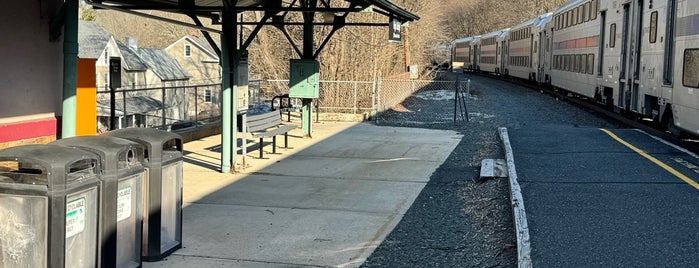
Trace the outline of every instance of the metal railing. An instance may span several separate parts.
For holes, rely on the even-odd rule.
[[[97,91],[97,104],[98,128],[100,132],[108,130],[129,127],[150,127],[168,130],[174,124],[185,123],[189,121],[200,122],[211,122],[220,119],[221,101],[220,95],[221,89],[221,84],[210,84],[206,85],[172,86],[141,88],[119,88],[113,91],[103,88]],[[115,122],[110,121],[112,113],[117,117]],[[114,102],[113,107],[111,102],[112,98]]]
[[[221,109],[221,84],[209,84],[205,85],[169,86],[142,88],[120,88],[115,90],[113,98],[110,90],[103,88],[97,92],[98,106],[98,126],[101,132],[110,129],[111,104],[109,100],[114,99],[114,113],[118,119],[114,128],[135,127],[153,127],[167,130],[189,124],[195,127],[201,122],[213,122],[220,119]],[[411,118],[415,119],[425,113],[424,120],[447,120],[447,115],[436,119],[432,116],[436,110],[452,111],[449,118],[455,118],[455,105],[461,105],[458,109],[465,109],[465,104],[455,101],[455,96],[456,81],[378,79],[374,81],[334,81],[324,80],[320,81],[320,96],[315,102],[316,113],[369,114],[373,116],[382,113],[390,114],[394,112],[412,113]],[[281,105],[271,102],[280,100],[279,96],[288,94],[288,80],[250,80],[248,88],[248,109],[268,111]],[[416,108],[408,108],[414,97],[426,92],[433,98],[449,100],[453,103],[449,106],[437,103]],[[285,107],[300,108],[300,99],[292,99]],[[459,88],[465,87],[460,84]]]

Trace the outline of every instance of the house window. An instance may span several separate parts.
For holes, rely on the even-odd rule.
[[[187,57],[191,57],[191,45],[187,44],[185,44],[184,47],[184,56]]]
[[[204,99],[206,103],[211,103],[212,101],[212,91],[210,89],[206,89],[204,92]]]
[[[689,49],[685,51],[684,55],[683,74],[683,85],[687,87],[699,88],[699,49]]]

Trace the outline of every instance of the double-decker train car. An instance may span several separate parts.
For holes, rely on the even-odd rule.
[[[542,80],[538,77],[543,73],[543,62],[540,62],[540,55],[544,54],[543,46],[543,42],[540,42],[540,36],[545,26],[551,18],[552,13],[547,13],[522,23],[511,28],[508,35],[509,56],[506,62],[506,67],[503,73],[515,77],[535,81]]]
[[[654,81],[654,86],[660,88],[656,92],[660,94],[656,107],[660,112],[662,122],[675,134],[679,134],[679,131],[686,131],[696,136],[699,135],[699,1],[693,0],[669,0],[662,3],[656,1],[655,5],[644,13],[648,27],[643,27],[644,34],[648,28],[648,36],[643,38],[654,44],[654,57],[649,58],[645,55],[641,56],[642,60],[655,61],[659,69],[647,69],[646,62],[641,61],[641,71],[647,79]],[[643,102],[653,102],[652,98]],[[661,55],[658,51],[662,51]]]
[[[505,70],[505,61],[502,60],[507,58],[507,51],[506,46],[509,29],[508,28],[482,35],[475,43],[476,48],[476,60],[477,58],[476,70],[489,73],[494,73],[499,74]]]
[[[475,50],[474,43],[478,40],[479,36],[469,37],[465,38],[457,39],[452,42],[452,66],[453,70],[460,70],[464,71],[469,70],[473,70],[475,67]]]
[[[545,26],[549,31],[547,42],[551,48],[547,51],[550,62],[549,69],[545,70],[548,81],[551,85],[571,91],[591,98],[595,97],[598,80],[595,71],[595,63],[599,58],[599,33],[602,19],[598,17],[598,0],[574,0],[559,8],[553,13],[553,19]]]
[[[543,28],[537,28],[535,19],[523,23],[512,28],[489,33],[480,37],[477,42],[472,42],[472,51],[477,58],[471,57],[477,70],[499,74],[505,74],[524,79],[535,80],[599,102],[618,112],[633,114],[651,119],[677,136],[683,132],[699,136],[699,0],[573,0],[555,10]]]

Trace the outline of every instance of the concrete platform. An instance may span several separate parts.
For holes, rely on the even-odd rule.
[[[509,130],[526,210],[531,244],[531,258],[534,267],[699,267],[699,212],[696,208],[699,203],[699,189],[685,182],[667,170],[636,153],[598,128],[578,128],[566,126],[547,126],[549,127]],[[643,133],[630,129],[616,129],[610,131],[620,138],[640,149],[694,181],[699,181],[699,171],[688,167],[699,165],[699,159],[692,155],[669,146]]]
[[[186,158],[184,177],[183,248],[160,262],[144,263],[144,267],[284,267],[311,266],[352,267],[360,265],[392,230],[428,181],[432,172],[445,160],[461,139],[460,135],[452,131],[383,127],[362,123],[326,123],[314,124],[314,138],[300,139],[300,128],[291,133],[289,144],[293,149],[277,149],[278,154],[271,154],[271,145],[264,146],[266,159],[257,159],[256,147],[249,147],[244,166],[238,165],[236,174],[222,174],[218,172],[220,135],[185,144]]]

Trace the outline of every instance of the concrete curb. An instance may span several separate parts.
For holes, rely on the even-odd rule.
[[[509,175],[510,196],[511,204],[513,211],[514,225],[516,232],[517,243],[518,267],[521,268],[528,268],[532,267],[532,263],[530,254],[531,250],[528,226],[526,216],[524,204],[520,186],[518,182],[513,153],[509,139],[508,133],[506,128],[499,128],[499,135],[504,146]]]

